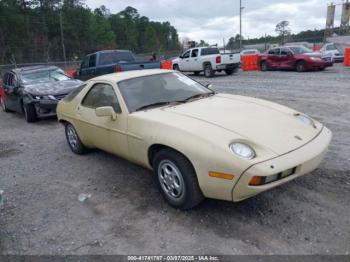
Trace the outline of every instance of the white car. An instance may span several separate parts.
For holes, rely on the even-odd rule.
[[[220,72],[224,70],[227,75],[232,75],[236,71],[237,71],[240,65],[240,54],[227,53],[222,55],[217,47],[196,47],[198,48],[193,48],[186,51],[181,55],[177,58],[173,60],[173,69],[178,71],[185,72],[193,72],[197,75],[203,72],[206,77],[213,77],[216,71]]]
[[[323,59],[328,61],[337,62],[343,62],[344,60],[344,56],[340,47],[333,43],[326,43],[320,50]]]
[[[241,51],[240,55],[242,56],[243,55],[249,55],[260,54],[259,50],[255,49],[247,49],[242,51]]]

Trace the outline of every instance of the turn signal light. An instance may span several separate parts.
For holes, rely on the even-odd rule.
[[[249,185],[252,186],[257,186],[262,185],[264,181],[263,182],[263,177],[259,176],[254,176],[250,181]]]
[[[212,177],[223,179],[228,180],[232,180],[234,179],[234,175],[221,173],[217,172],[209,172],[209,176]]]

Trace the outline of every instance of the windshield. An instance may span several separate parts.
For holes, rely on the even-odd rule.
[[[289,47],[293,52],[295,54],[302,54],[309,53],[313,53],[313,51],[312,50],[307,48],[303,46],[298,46],[300,47]]]
[[[99,64],[102,65],[106,65],[118,63],[129,62],[134,62],[135,60],[135,59],[131,52],[127,51],[114,51],[110,52],[100,53]]]
[[[167,73],[165,74],[160,74],[136,78],[119,82],[119,88],[130,113],[146,106],[159,104],[160,107],[162,103],[169,103],[183,101],[191,97],[214,93],[211,90],[205,87],[184,75],[177,73]]]
[[[25,84],[34,84],[39,83],[52,82],[68,80],[70,79],[65,73],[64,71],[58,68],[57,69],[43,70],[33,71],[23,72],[21,75],[21,79],[24,85]]]

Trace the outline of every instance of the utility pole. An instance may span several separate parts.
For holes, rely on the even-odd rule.
[[[239,47],[241,51],[242,49],[242,12],[244,8],[243,6],[242,8],[242,0],[239,1],[240,6],[239,7],[240,23],[239,22],[240,26],[240,38]]]
[[[62,20],[62,11],[60,11],[60,16],[59,14],[60,20],[60,24],[61,40],[63,53],[63,57],[65,63],[66,61],[66,53],[64,41],[63,23]]]

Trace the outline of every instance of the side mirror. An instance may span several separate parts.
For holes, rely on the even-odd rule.
[[[179,58],[182,59],[183,57],[184,56],[180,55]]]
[[[114,122],[117,118],[117,115],[114,110],[111,106],[107,106],[105,107],[100,107],[95,109],[95,113],[97,117],[111,117]]]

